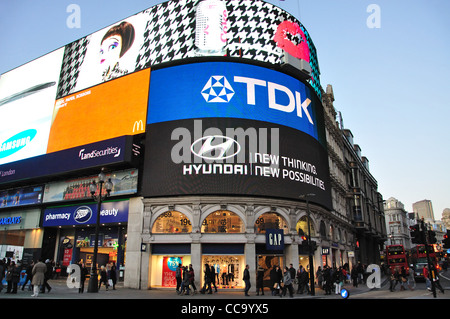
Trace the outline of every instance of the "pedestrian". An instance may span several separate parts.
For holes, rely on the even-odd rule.
[[[103,282],[106,288],[106,291],[108,291],[108,283],[106,267],[103,265],[101,266],[100,275],[100,279],[98,289],[99,291],[101,287],[101,285]]]
[[[44,283],[41,288],[41,293],[45,293],[45,292],[46,287],[49,294],[52,288],[48,283],[48,280],[52,277],[53,273],[53,268],[49,259],[48,258],[45,262],[46,268]]]
[[[44,285],[45,277],[46,271],[47,273],[47,268],[45,264],[43,262],[41,257],[33,267],[32,272],[33,278],[32,276],[33,293],[32,297],[38,297],[38,295],[40,291],[41,286]]]
[[[351,278],[353,285],[353,287],[358,287],[358,272],[356,267],[355,264],[352,268],[351,273]]]
[[[34,261],[32,261],[31,264],[28,265],[26,269],[26,277],[25,282],[24,282],[22,287],[22,291],[24,291],[24,289],[27,283],[30,282],[30,286],[29,288],[30,292],[32,289],[31,285],[32,279],[32,269],[34,265]]]
[[[284,268],[283,281],[283,291],[284,292],[280,293],[280,297],[284,296],[286,295],[286,291],[289,290],[289,294],[292,299],[293,295],[293,290],[292,283],[293,283],[290,272],[287,266]]]
[[[0,292],[1,292],[3,288],[3,284],[2,283],[5,273],[6,269],[5,264],[3,259],[1,260],[0,261]]]
[[[259,296],[259,292],[261,289],[261,295],[264,295],[264,270],[262,267],[258,267],[256,278],[256,295]]]
[[[278,265],[274,265],[271,271],[270,272],[270,284],[271,284],[270,288],[273,296],[277,295],[279,293],[281,278],[279,275],[279,269]]]
[[[217,293],[216,278],[215,268],[214,265],[211,265],[210,268],[210,274],[211,288],[213,285],[215,289],[215,293]]]
[[[293,268],[293,264],[290,264],[289,270],[290,272],[291,278],[293,282],[294,285],[294,281],[296,277],[296,271],[294,267]]]
[[[389,289],[392,293],[395,289],[395,284],[394,286],[395,280],[394,269],[391,269],[390,272],[389,279],[390,285]]]
[[[85,264],[80,261],[78,265],[80,268],[80,282],[79,293],[83,293],[84,291],[84,289],[86,277],[89,272],[85,265]]]
[[[407,283],[407,277],[406,270],[404,266],[402,266],[401,269],[400,273],[401,291],[406,290],[405,286]]]
[[[342,268],[340,266],[339,268],[335,270],[333,280],[335,284],[335,294],[339,295],[341,293],[341,289],[343,284],[344,277],[342,272]]]
[[[176,281],[176,291],[178,295],[180,293],[180,289],[182,280],[182,265],[183,264],[179,263],[176,269],[176,275],[175,273]]]
[[[20,269],[19,264],[17,264],[13,261],[9,265],[6,276],[7,285],[7,289],[6,293],[10,293],[15,294],[17,293],[17,287],[20,280]]]
[[[398,267],[399,266],[395,267],[394,273],[394,277],[395,283],[393,289],[394,291],[398,283],[401,283],[401,275]]]
[[[304,269],[301,265],[299,268],[300,273],[298,273],[297,278],[299,283],[297,293],[299,294],[303,294],[303,291],[306,290],[306,291],[309,295],[308,283],[309,279],[309,275],[305,268]]]
[[[184,295],[182,294],[189,295],[190,293],[190,288],[189,290],[190,280],[190,276],[189,272],[188,267],[184,266],[183,268],[182,266],[182,281],[180,289],[180,295]]]
[[[317,282],[318,283],[318,287],[322,289],[323,287],[323,272],[320,266],[319,266],[316,272]]]
[[[331,270],[329,266],[325,264],[323,273],[324,285],[325,295],[331,295],[332,280],[331,275]]]
[[[204,267],[204,283],[203,287],[201,291],[202,294],[205,294],[208,289],[208,294],[212,294],[211,282],[210,269],[208,264],[205,264]]]
[[[249,265],[247,264],[244,270],[243,277],[243,278],[245,285],[245,296],[249,296],[249,294],[248,293],[251,287],[250,278]]]
[[[414,276],[414,271],[412,265],[411,266],[408,271],[408,275],[407,284],[410,290],[414,290],[416,286],[416,284]]]
[[[423,271],[423,275],[425,279],[426,283],[426,288],[431,291],[431,282],[429,276],[428,266],[424,266]]]
[[[444,292],[444,290],[441,285],[440,282],[438,274],[438,271],[434,265],[435,264],[431,264],[431,277],[433,281],[435,288],[438,288],[443,294]]]
[[[189,267],[189,271],[190,285],[191,285],[193,290],[193,294],[196,294],[197,292],[196,286],[195,283],[195,275],[194,270],[192,264],[190,264]]]
[[[112,282],[112,284],[113,290],[117,290],[115,288],[117,281],[117,268],[115,262],[112,262],[111,264],[110,275],[109,277]]]

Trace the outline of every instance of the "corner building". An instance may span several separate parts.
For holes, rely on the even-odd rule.
[[[60,262],[63,266],[82,260],[88,264],[92,261],[93,233],[96,211],[89,194],[89,185],[103,167],[114,184],[111,196],[101,207],[100,265],[116,261],[126,287],[141,289],[176,287],[175,271],[177,264],[194,265],[196,287],[203,286],[204,264],[215,268],[217,287],[233,289],[243,287],[242,275],[246,264],[250,266],[254,288],[257,267],[265,269],[264,286],[269,287],[269,271],[275,265],[309,268],[309,255],[299,234],[310,234],[317,247],[312,256],[315,266],[352,264],[356,262],[353,222],[345,201],[344,160],[332,108],[324,110],[316,49],[306,29],[296,18],[278,7],[263,1],[180,0],[161,3],[78,40],[3,75],[0,79],[0,101],[3,113],[11,107],[31,114],[14,128],[6,123],[0,136],[4,142],[0,152],[0,186],[12,203],[15,193],[25,193],[32,198],[26,218],[33,221],[19,241],[12,237],[4,241],[24,246],[30,260],[40,256]],[[2,220],[19,222],[21,208],[11,204],[0,210]],[[16,78],[34,79],[42,84],[36,94],[17,100],[10,92],[25,93],[33,84]],[[114,35],[117,50],[108,56],[103,55]],[[42,119],[37,121],[26,107],[32,102]],[[79,126],[97,128],[92,131],[80,132]]]

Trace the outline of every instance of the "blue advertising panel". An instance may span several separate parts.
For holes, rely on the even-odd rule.
[[[321,106],[313,97],[311,89],[304,83],[284,73],[253,65],[230,62],[204,62],[171,67],[152,71],[150,87],[149,108],[147,118],[147,124],[186,119],[216,117],[250,119],[284,125],[302,131],[319,140],[322,120],[318,113]]]
[[[49,208],[44,211],[43,222],[43,227],[56,226],[70,226],[95,224],[97,219],[97,204],[87,204],[85,205],[59,207]],[[123,201],[101,203],[100,222],[103,223],[109,223],[128,222],[128,216],[129,200]]]

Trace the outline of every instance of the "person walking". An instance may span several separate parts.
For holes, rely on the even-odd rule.
[[[108,281],[106,267],[102,265],[101,267],[100,274],[100,278],[98,290],[100,290],[101,286],[101,285],[103,282],[106,288],[106,291],[108,291]]]
[[[342,268],[340,266],[339,268],[335,270],[334,275],[334,280],[333,280],[335,284],[335,294],[338,295],[341,293],[341,289],[343,284],[344,277],[342,272]]]
[[[248,293],[251,287],[250,278],[249,265],[247,264],[244,270],[243,277],[243,278],[245,285],[245,296],[249,296],[249,294]]]
[[[438,288],[443,294],[444,292],[444,290],[441,285],[440,282],[438,274],[438,271],[434,265],[435,264],[431,264],[431,281],[432,279],[435,287],[436,288]]]
[[[37,263],[33,266],[32,273],[33,278],[32,276],[33,293],[32,297],[38,297],[40,290],[41,286],[44,285],[45,277],[46,271],[47,273],[47,268],[45,264],[43,263],[42,259],[39,259]]]
[[[286,295],[286,291],[289,290],[289,294],[292,299],[293,295],[293,290],[292,283],[293,283],[289,269],[286,266],[284,269],[283,280],[283,284],[282,293],[280,293],[280,297],[284,296]]]
[[[32,270],[34,266],[34,261],[32,261],[31,264],[28,265],[26,269],[26,279],[22,286],[22,289],[20,290],[24,291],[24,289],[27,283],[30,282],[30,286],[29,288],[30,292],[32,289],[31,285],[32,279]]]
[[[206,290],[208,290],[208,294],[212,294],[211,282],[210,269],[208,264],[205,264],[204,267],[204,283],[201,293],[204,294],[206,293]]]
[[[115,285],[116,287],[117,279],[117,267],[115,263],[116,262],[112,262],[110,272],[110,278],[112,282],[113,291],[114,290],[116,290]]]
[[[3,259],[1,260],[0,261],[0,292],[1,292],[3,288],[3,284],[2,283],[5,273],[6,269],[5,264]]]
[[[176,284],[176,291],[178,295],[180,293],[180,289],[182,280],[182,265],[183,264],[179,263],[176,269],[176,274],[175,274],[177,286]]]
[[[215,268],[214,265],[211,265],[210,268],[210,275],[211,287],[214,286],[215,291],[213,292],[217,293],[216,278]]]
[[[80,282],[79,293],[83,293],[84,291],[84,289],[86,277],[89,273],[88,269],[86,268],[85,264],[80,261],[78,265],[79,265],[80,269]]]
[[[358,271],[355,265],[352,267],[351,274],[351,278],[353,285],[353,287],[358,287]]]
[[[410,290],[414,290],[416,286],[416,284],[414,276],[414,271],[412,266],[412,264],[410,268],[409,268],[407,280],[407,284]]]
[[[9,293],[16,294],[19,281],[20,281],[20,269],[19,265],[12,261],[8,269],[6,277],[7,283],[7,289],[6,293]]]
[[[323,273],[324,285],[325,295],[331,295],[332,280],[331,275],[331,270],[329,266],[325,264]]]
[[[323,287],[323,272],[320,266],[319,266],[316,272],[316,276],[318,285],[318,287],[322,289]]]
[[[278,265],[274,265],[273,268],[270,273],[270,278],[272,295],[274,296],[278,294],[280,291],[281,286],[280,285],[282,278],[282,274],[280,270]]]
[[[196,286],[195,283],[195,275],[194,270],[192,264],[189,264],[189,273],[190,285],[191,285],[193,290],[193,294],[196,294],[197,292]]]
[[[256,295],[259,296],[259,292],[261,291],[261,295],[264,295],[264,270],[262,267],[258,267],[256,278]]]
[[[45,293],[45,289],[46,287],[49,294],[52,288],[48,283],[48,280],[51,279],[53,272],[53,268],[49,259],[48,258],[45,262],[46,268],[47,268],[45,274],[44,280],[44,284],[42,286],[41,293]]]

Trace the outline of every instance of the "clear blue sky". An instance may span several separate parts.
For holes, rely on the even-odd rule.
[[[328,84],[333,85],[336,110],[343,112],[344,126],[353,132],[356,142],[362,149],[362,154],[369,159],[371,172],[378,182],[380,191],[385,199],[394,197],[403,202],[406,210],[412,211],[412,203],[425,199],[432,200],[436,219],[440,219],[443,209],[450,206],[450,105],[448,93],[450,89],[450,1],[446,0],[313,0],[269,0],[299,18],[309,32],[317,49],[323,88]],[[73,41],[163,1],[144,0],[0,0],[0,74],[10,70],[67,44]],[[69,14],[65,11],[70,4],[78,4],[81,10],[81,25],[79,29],[67,27],[66,21]],[[371,13],[366,11],[370,4],[377,4],[380,10],[380,28],[369,28],[366,22]]]

